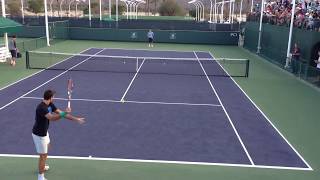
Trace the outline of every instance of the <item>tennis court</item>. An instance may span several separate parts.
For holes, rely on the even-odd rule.
[[[56,104],[63,109],[67,103],[66,82],[71,76],[75,84],[72,102],[73,113],[85,116],[87,123],[82,126],[72,123],[52,123],[50,131],[55,132],[50,134],[54,148],[50,153],[53,157],[59,158],[149,162],[187,164],[252,167],[282,169],[313,170],[299,153],[236,83],[231,76],[246,76],[248,65],[244,62],[242,71],[235,74],[228,74],[211,53],[202,51],[160,51],[116,49],[90,48],[77,55],[60,54],[58,63],[53,60],[49,69],[40,72],[13,84],[1,90],[0,103],[0,115],[2,119],[0,125],[4,130],[0,139],[0,144],[7,144],[0,147],[0,156],[22,156],[35,155],[31,134],[31,130],[25,127],[32,127],[34,116],[34,109],[41,99],[44,90],[51,88],[57,91]],[[36,57],[55,56],[59,54],[30,52],[29,66],[36,68],[43,68]]]

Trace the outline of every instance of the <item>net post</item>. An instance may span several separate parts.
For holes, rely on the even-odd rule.
[[[29,51],[26,51],[26,69],[30,69],[30,65],[29,56]]]
[[[249,59],[247,59],[246,64],[246,73],[245,77],[248,78],[249,75],[249,71],[250,63]]]

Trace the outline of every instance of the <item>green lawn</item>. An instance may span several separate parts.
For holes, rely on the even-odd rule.
[[[250,78],[235,78],[239,85],[272,121],[275,125],[312,167],[315,171],[307,171],[287,170],[235,167],[208,166],[198,165],[182,165],[150,163],[121,162],[105,161],[83,160],[50,159],[51,170],[46,175],[49,180],[81,180],[96,179],[103,180],[107,179],[118,180],[130,180],[134,179],[141,180],[201,180],[210,179],[225,180],[229,179],[240,180],[316,180],[320,179],[320,141],[314,138],[319,136],[320,123],[318,115],[320,102],[320,91],[298,79],[294,76],[257,56],[241,48],[232,46],[194,45],[168,44],[156,44],[154,49],[195,51],[199,50],[204,51],[210,51],[215,57],[236,58],[251,59]],[[7,180],[28,180],[36,179],[36,173],[37,159],[31,158],[16,158],[0,157],[0,169],[1,179]],[[90,47],[119,48],[142,49],[147,49],[147,44],[143,43],[138,43],[95,41],[73,41],[69,40],[47,48],[39,49],[45,51],[52,51],[76,53]],[[24,61],[22,58],[18,63],[18,67],[11,67],[4,64],[0,64],[0,88],[35,72],[34,70],[26,70],[24,67]]]

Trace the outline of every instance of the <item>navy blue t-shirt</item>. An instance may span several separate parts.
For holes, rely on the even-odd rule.
[[[49,119],[48,119],[44,116],[49,113],[55,112],[57,109],[53,103],[51,103],[48,105],[47,105],[43,102],[41,102],[37,107],[36,111],[35,122],[34,126],[32,131],[35,135],[43,137],[47,135],[47,133],[49,126]]]

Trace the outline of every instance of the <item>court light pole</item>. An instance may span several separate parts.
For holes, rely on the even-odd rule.
[[[88,2],[89,8],[88,6],[89,10],[88,8],[89,12],[89,17],[90,27],[91,25],[91,0],[88,0]]]
[[[266,1],[262,0],[261,5],[260,19],[259,32],[258,41],[257,52],[259,55],[261,48],[261,43],[262,29],[263,14],[264,10],[264,2]]]
[[[288,68],[289,66],[290,56],[290,52],[292,40],[292,33],[293,27],[294,17],[295,9],[296,5],[295,0],[292,1],[293,5],[291,14],[291,20],[290,24],[289,37],[287,49],[287,54],[285,68]]]
[[[100,17],[100,21],[102,21],[102,2],[103,1],[99,0],[99,7]]]
[[[109,0],[109,17],[111,21],[112,17],[112,13],[111,10],[112,12],[111,7],[112,3],[111,5],[111,0]]]
[[[252,14],[253,10],[253,4],[254,0],[251,0],[251,6],[250,11]]]
[[[21,6],[22,20],[23,25],[24,23],[24,17],[25,19],[24,14],[24,4],[23,0],[21,0]]]
[[[50,46],[49,30],[48,22],[48,18],[47,5],[47,0],[44,0],[44,5],[45,15],[45,19],[46,33],[47,46]]]
[[[119,6],[118,0],[116,0],[116,22],[118,22],[118,4]]]

